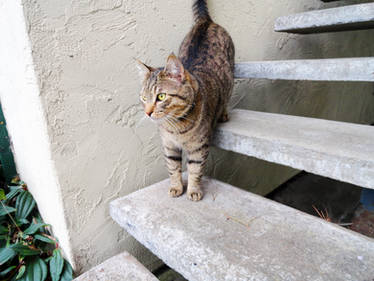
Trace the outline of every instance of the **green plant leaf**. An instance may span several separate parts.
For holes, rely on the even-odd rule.
[[[21,181],[20,180],[18,176],[16,176],[12,179],[11,180],[11,184],[17,184]]]
[[[3,271],[1,272],[0,273],[0,277],[4,277],[9,273],[17,267],[15,266],[11,266],[9,267]]]
[[[6,205],[0,204],[0,216],[4,216],[8,214],[16,211],[16,209],[12,207]]]
[[[7,234],[9,231],[10,230],[6,227],[2,225],[0,225],[0,234]]]
[[[20,219],[18,220],[17,221],[18,226],[19,225],[27,224],[31,223],[26,219]]]
[[[16,256],[16,252],[11,248],[10,247],[0,248],[0,265],[2,265],[4,264],[9,260]]]
[[[43,260],[41,258],[37,257],[37,258],[32,259],[30,263],[27,266],[25,276],[20,280],[31,281],[43,281],[46,279],[48,271],[47,266]]]
[[[35,214],[35,217],[34,217],[37,223],[42,223],[43,222],[43,218],[42,220],[40,213]]]
[[[48,226],[48,224],[42,223],[37,223],[35,224],[31,224],[24,232],[24,234],[31,235],[36,233],[39,229],[43,227]]]
[[[23,189],[22,188],[14,187],[8,187],[12,190],[10,192],[6,194],[6,202],[8,202],[13,198],[19,193],[23,191]]]
[[[49,238],[39,234],[37,234],[33,237],[36,239],[40,241],[42,241],[46,243],[55,244],[55,241]]]
[[[35,202],[30,192],[26,191],[22,192],[17,198],[15,208],[16,206],[16,214],[15,214],[17,219],[26,219],[35,206]]]
[[[0,235],[0,240],[6,240],[8,236],[6,235]]]
[[[53,256],[49,263],[49,267],[52,279],[52,281],[59,281],[61,273],[63,269],[64,264],[64,260],[61,254],[61,250],[57,248],[53,252]]]
[[[16,280],[20,279],[24,274],[26,269],[26,266],[24,265],[23,264],[20,268],[16,277]]]
[[[39,255],[41,251],[33,249],[26,245],[20,244],[22,243],[18,243],[10,246],[10,248],[18,253],[23,256],[26,256]]]
[[[4,189],[0,189],[0,202],[2,200],[6,200],[7,196],[6,198]]]
[[[8,235],[0,235],[0,249],[6,247],[6,246],[8,239]]]
[[[63,272],[62,272],[60,281],[72,281],[73,277],[73,271],[71,266],[70,263],[65,260],[64,265]]]

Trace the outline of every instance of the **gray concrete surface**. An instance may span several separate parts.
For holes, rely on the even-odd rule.
[[[275,25],[275,31],[279,32],[298,33],[304,34],[311,33],[329,32],[353,30],[369,29],[374,28],[374,3],[367,3],[365,4],[352,5],[335,8],[305,12],[281,17],[276,20]]]
[[[169,180],[163,181],[111,202],[110,213],[113,219],[172,268],[179,272],[189,281],[240,280],[262,281],[279,280],[294,281],[298,280],[343,281],[371,280],[374,275],[374,240],[275,202],[217,181],[204,178],[203,183],[205,195],[201,202],[191,202],[185,195],[176,199],[168,197]]]
[[[350,58],[336,59],[296,60],[274,61],[261,61],[237,63],[235,69],[235,78],[262,78],[278,80],[300,80],[323,81],[365,81],[369,82],[374,81],[374,58],[370,57],[363,58]]]
[[[219,125],[217,128],[213,143],[217,147],[302,170],[368,188],[374,189],[374,127],[370,126],[311,118],[243,110],[233,110],[230,115],[230,121]]]
[[[124,252],[120,254],[109,259],[73,280],[76,281],[158,281],[158,279],[150,272],[138,261],[132,256],[128,252]]]

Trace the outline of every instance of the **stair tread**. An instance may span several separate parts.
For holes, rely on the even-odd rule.
[[[125,280],[138,281],[158,281],[158,279],[149,271],[134,257],[126,252],[124,252],[107,260],[76,278],[74,281],[121,281]]]
[[[110,211],[112,218],[144,245],[171,267],[180,273],[188,280],[259,280],[345,280],[368,280],[374,276],[374,240],[320,219],[262,197],[244,191],[216,180],[204,178],[203,183],[205,195],[202,201],[196,203],[188,200],[185,195],[179,198],[169,198],[167,194],[169,180],[163,181],[111,202]]]
[[[213,145],[224,149],[302,170],[368,188],[374,189],[374,127],[372,126],[310,118],[237,109],[230,112],[230,121],[219,125],[216,130]]]
[[[364,4],[360,4],[320,10],[305,12],[281,17],[276,20],[275,25],[275,31],[279,32],[300,33],[305,34],[312,33],[342,31],[366,29],[374,28],[374,3],[368,3]]]
[[[266,61],[258,61],[238,63],[235,66],[235,78],[259,78],[274,79],[297,80],[326,81],[374,81],[374,57],[363,57],[359,58],[324,59],[292,60]]]

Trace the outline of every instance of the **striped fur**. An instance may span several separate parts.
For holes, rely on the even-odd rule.
[[[194,17],[196,22],[200,20],[207,20],[211,21],[207,5],[206,0],[201,0],[199,1],[195,1],[194,5],[193,6]]]
[[[171,184],[169,195],[173,197],[180,196],[183,192],[183,188],[181,176],[182,166],[182,150],[187,153],[188,183],[187,192],[188,198],[194,201],[199,201],[203,195],[201,184],[201,180],[209,152],[209,145],[212,132],[217,122],[223,122],[228,120],[226,107],[231,94],[234,82],[233,76],[234,66],[234,47],[231,37],[223,28],[212,21],[209,15],[206,0],[196,0],[193,6],[195,21],[194,25],[181,44],[178,57],[173,54],[169,56],[164,69],[154,69],[139,62],[139,67],[143,83],[141,98],[146,113],[158,124],[162,140],[165,159],[170,176]],[[159,101],[160,93],[165,93],[165,99]]]

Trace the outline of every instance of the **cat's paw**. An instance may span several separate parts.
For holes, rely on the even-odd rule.
[[[190,201],[196,201],[194,202],[200,201],[203,197],[203,192],[199,189],[194,189],[190,191],[188,191],[188,199],[192,200]]]
[[[174,187],[170,187],[169,191],[168,192],[169,196],[173,198],[178,197],[181,195],[182,195],[183,191],[183,187],[181,188]]]
[[[218,120],[218,122],[223,123],[229,121],[229,116],[226,109],[225,111],[224,109],[224,111]]]

